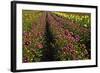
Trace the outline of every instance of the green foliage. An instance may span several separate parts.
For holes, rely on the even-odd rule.
[[[37,11],[25,10],[24,10],[23,9],[22,14],[23,18],[22,16],[23,22],[22,20],[23,24],[23,27],[24,31],[30,31],[33,23],[38,24],[39,17],[41,16],[41,12],[39,11],[35,12]]]

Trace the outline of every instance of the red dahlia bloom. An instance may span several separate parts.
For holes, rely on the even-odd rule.
[[[38,44],[37,47],[38,48],[40,49],[43,48],[43,44]]]

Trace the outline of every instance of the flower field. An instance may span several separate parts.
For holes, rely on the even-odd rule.
[[[40,11],[28,10],[24,10],[22,11],[22,15],[23,35],[22,33],[23,39],[23,50],[22,48],[23,63],[37,62],[54,61],[62,61],[79,60],[86,60],[91,59],[91,24],[91,15],[88,13],[83,13],[65,12],[56,12]]]

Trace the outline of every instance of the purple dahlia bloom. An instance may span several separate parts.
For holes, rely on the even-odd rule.
[[[80,36],[79,35],[75,35],[75,40],[78,41],[80,40]]]

